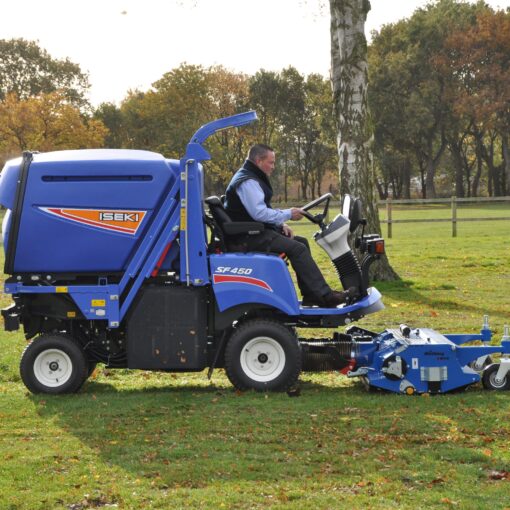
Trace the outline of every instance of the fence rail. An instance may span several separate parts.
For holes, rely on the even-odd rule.
[[[387,219],[380,222],[387,224],[387,238],[392,238],[392,226],[397,223],[448,222],[452,222],[452,237],[457,237],[457,223],[468,221],[493,221],[510,220],[510,216],[506,217],[491,217],[459,218],[457,215],[457,203],[476,203],[499,202],[510,202],[510,196],[498,197],[457,198],[453,195],[451,198],[427,199],[403,199],[393,200],[389,198],[385,201],[378,201],[379,206],[386,206]],[[447,218],[421,219],[392,219],[393,207],[396,204],[400,205],[409,204],[414,205],[429,204],[451,204],[451,216]]]

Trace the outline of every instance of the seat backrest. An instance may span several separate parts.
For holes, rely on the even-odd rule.
[[[211,242],[208,249],[212,252],[218,251],[223,252],[227,251],[226,235],[223,229],[223,224],[232,222],[225,210],[221,199],[216,196],[210,196],[203,201],[208,205],[210,214],[212,217],[212,224],[210,225],[212,232]]]
[[[222,200],[216,196],[212,196],[205,199],[205,203],[209,206],[210,215],[212,216],[212,222],[210,218],[205,220],[211,228],[213,236],[209,247],[210,251],[214,250],[218,248],[223,251],[242,251],[246,248],[243,245],[243,236],[257,235],[264,231],[264,226],[262,223],[253,221],[243,222],[233,221],[225,210]]]
[[[216,196],[212,196],[205,199],[205,203],[209,206],[209,210],[213,218],[218,225],[219,228],[223,230],[223,225],[232,221],[231,219],[225,210],[222,202],[220,198]]]

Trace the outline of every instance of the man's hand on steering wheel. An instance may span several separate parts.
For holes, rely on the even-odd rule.
[[[300,220],[303,216],[304,211],[302,209],[294,207],[292,207],[291,210],[291,220]]]

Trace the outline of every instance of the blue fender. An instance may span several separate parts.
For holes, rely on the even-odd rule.
[[[223,311],[237,305],[249,303],[259,303],[273,307],[289,315],[299,315],[299,303],[293,283],[285,263],[280,257],[271,254],[251,253],[247,254],[241,253],[227,253],[210,256],[210,264],[212,284],[219,310]]]

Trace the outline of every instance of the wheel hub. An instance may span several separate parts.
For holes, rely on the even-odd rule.
[[[261,353],[258,355],[258,359],[259,363],[263,364],[267,362],[269,358],[267,354],[265,353]]]
[[[36,378],[40,383],[48,387],[53,387],[53,388],[61,386],[69,380],[73,371],[73,365],[70,358],[67,353],[59,349],[48,349],[41,352],[35,359],[33,367],[33,371]]]
[[[266,382],[274,380],[283,372],[286,362],[285,352],[279,342],[270,337],[255,337],[246,344],[241,352],[240,360],[242,369],[247,376],[256,381],[261,382]]]
[[[490,379],[492,384],[494,388],[504,388],[506,384],[506,377],[502,379],[497,378],[497,370],[490,375]]]

